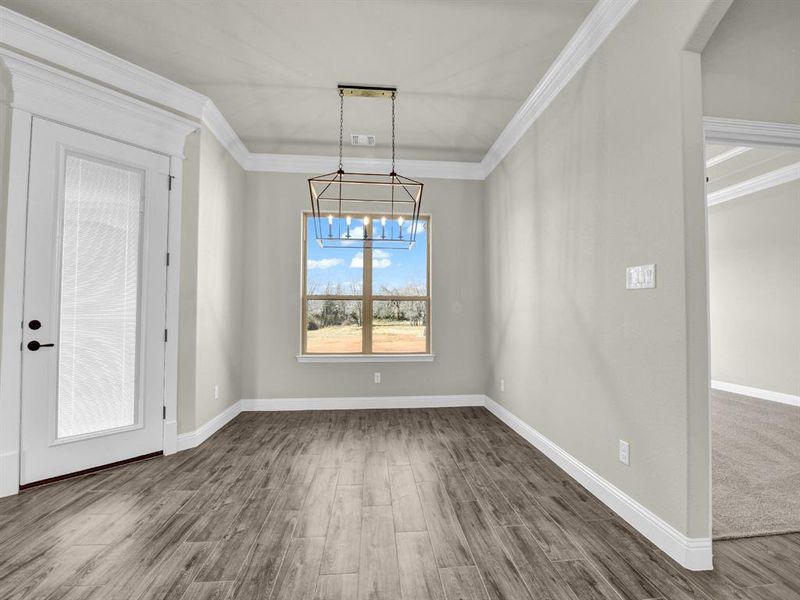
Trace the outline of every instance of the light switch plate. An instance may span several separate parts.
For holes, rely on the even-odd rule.
[[[644,289],[656,287],[656,264],[643,265],[628,267],[626,271],[626,289]]]

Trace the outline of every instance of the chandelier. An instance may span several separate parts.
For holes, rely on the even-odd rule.
[[[341,248],[345,247],[409,249],[414,247],[418,228],[423,187],[422,183],[398,174],[395,168],[395,112],[396,88],[351,86],[339,85],[338,89],[339,95],[339,162],[337,171],[310,178],[308,182],[316,240],[321,248]],[[355,96],[375,98],[391,98],[391,171],[387,174],[375,174],[344,171],[343,165],[343,113],[345,96]]]

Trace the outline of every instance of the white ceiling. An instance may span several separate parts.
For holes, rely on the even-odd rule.
[[[426,0],[336,1],[190,0],[1,0],[3,5],[211,97],[251,152],[335,155],[338,142],[338,98],[337,82],[396,85],[399,90],[397,102],[398,154],[400,158],[479,161],[595,4],[595,0],[462,1]],[[346,98],[345,103],[345,133],[377,134],[378,148],[344,148],[349,156],[386,156],[390,128],[388,100]]]

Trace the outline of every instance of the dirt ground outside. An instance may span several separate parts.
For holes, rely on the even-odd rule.
[[[373,352],[380,353],[426,353],[425,325],[413,325],[395,322],[387,323],[376,321],[373,325]],[[358,325],[341,325],[321,328],[307,332],[307,353],[358,353],[362,351],[362,328]]]

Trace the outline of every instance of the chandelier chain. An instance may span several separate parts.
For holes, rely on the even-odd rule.
[[[339,133],[339,161],[338,168],[340,171],[343,170],[343,103],[344,95],[343,90],[339,89],[340,103],[340,124]]]
[[[395,113],[395,99],[396,95],[393,91],[391,96],[392,104],[392,137],[391,141],[392,145],[392,162],[391,173],[394,174],[395,172],[395,124],[396,120]]]

